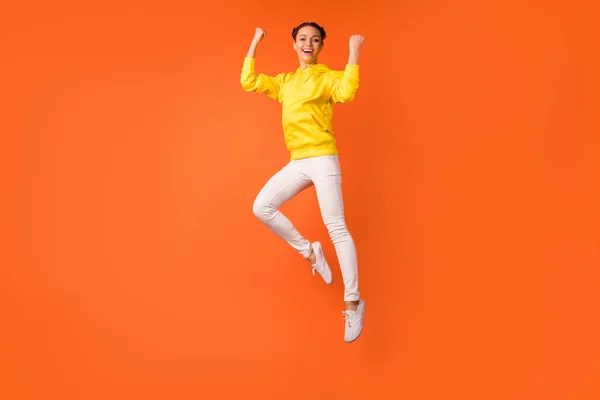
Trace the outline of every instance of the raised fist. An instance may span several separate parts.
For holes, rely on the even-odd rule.
[[[256,28],[254,39],[254,41],[258,43],[259,42],[265,37],[267,33],[263,29],[259,28]]]
[[[349,42],[350,48],[351,49],[357,50],[361,48],[363,44],[365,39],[364,36],[360,35],[352,35]]]

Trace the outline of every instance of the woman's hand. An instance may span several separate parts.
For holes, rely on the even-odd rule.
[[[258,44],[266,35],[267,33],[262,28],[258,27],[259,28],[256,28],[254,39],[253,41]]]
[[[349,42],[351,52],[353,50],[360,50],[363,44],[365,39],[364,36],[360,35],[352,35]]]
[[[261,28],[257,27],[259,28],[256,28],[254,37],[249,48],[246,56],[250,58],[255,58],[256,54],[256,50],[258,45],[262,39],[266,36],[266,31],[265,31]]]
[[[350,52],[348,62],[348,64],[355,65],[359,65],[360,48],[361,49],[365,39],[363,35],[352,35],[349,41]]]

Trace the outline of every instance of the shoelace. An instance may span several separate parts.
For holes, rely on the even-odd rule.
[[[352,316],[355,314],[353,313],[355,312],[346,310],[347,311],[342,311],[342,315],[343,315],[346,321],[346,322],[351,329],[352,325]]]

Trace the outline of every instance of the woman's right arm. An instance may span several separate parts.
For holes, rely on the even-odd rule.
[[[260,28],[257,28],[253,39],[244,60],[240,81],[244,90],[251,92],[263,93],[276,100],[278,99],[279,90],[283,80],[283,73],[273,77],[263,74],[258,74],[255,72],[256,52],[258,45],[267,33]]]
[[[261,40],[266,36],[266,32],[260,28],[256,28],[255,35],[248,50],[246,57],[249,58],[255,58],[256,50]]]

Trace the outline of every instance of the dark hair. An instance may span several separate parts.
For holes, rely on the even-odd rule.
[[[292,29],[292,36],[295,42],[295,40],[299,30],[304,27],[309,26],[313,27],[319,30],[321,37],[322,41],[326,38],[326,34],[325,29],[315,22],[303,22],[303,23],[296,27]]]

